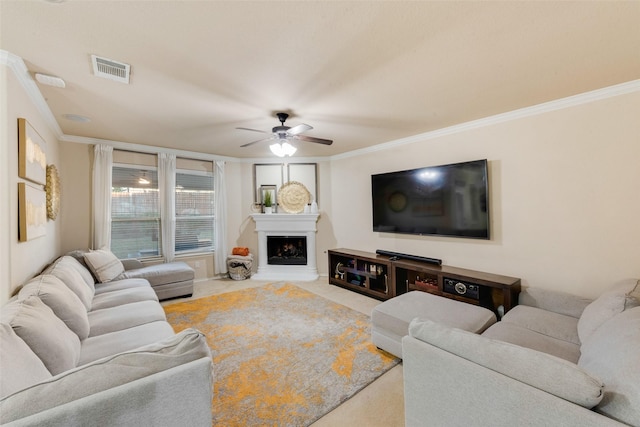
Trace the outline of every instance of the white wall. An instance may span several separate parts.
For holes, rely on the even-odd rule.
[[[437,137],[425,136],[424,140],[390,149],[319,162],[318,176],[319,208],[317,263],[320,274],[327,274],[326,250],[341,247],[372,251],[383,249],[444,259],[445,264],[520,277],[525,285],[557,289],[590,297],[596,296],[612,282],[625,277],[640,277],[640,121],[636,119],[640,106],[640,92],[627,94]],[[0,165],[0,199],[10,208],[2,211],[0,222],[7,231],[0,241],[0,304],[9,297],[13,289],[63,252],[80,247],[88,247],[90,240],[90,147],[81,144],[59,143],[11,71],[2,66],[3,121],[0,139],[3,155]],[[370,174],[486,158],[490,166],[490,204],[492,219],[492,239],[488,241],[440,237],[399,235],[372,232]],[[26,243],[17,242],[17,173],[17,117],[26,117],[48,142],[48,163],[59,165],[62,187],[61,211],[57,221],[49,221],[46,236]],[[251,217],[253,194],[252,164],[239,161],[226,163],[228,206],[227,242],[229,251],[233,246],[247,246],[257,255],[257,238]],[[210,277],[214,271],[208,259],[198,277]]]
[[[444,264],[522,278],[525,286],[557,289],[593,298],[617,279],[640,276],[640,119],[640,92],[628,94],[431,139],[391,149],[333,161],[331,165],[331,224],[337,239],[337,246],[370,251],[382,249],[443,259]],[[483,158],[489,159],[492,239],[488,241],[440,237],[412,236],[372,232],[370,174]]]
[[[43,138],[47,143],[47,164],[59,165],[59,144],[55,135],[50,129],[22,86],[17,80],[13,72],[0,65],[4,70],[5,86],[4,90],[6,106],[6,113],[2,115],[6,121],[3,125],[2,152],[7,167],[0,169],[2,191],[8,195],[9,204],[3,204],[4,213],[8,218],[8,227],[4,233],[7,239],[9,251],[8,259],[3,252],[3,274],[0,286],[0,305],[8,299],[15,288],[37,273],[57,256],[59,252],[61,235],[60,230],[62,212],[56,221],[48,220],[47,225],[46,236],[25,242],[18,242],[18,183],[27,181],[18,177],[18,149],[17,118],[26,118]],[[65,172],[58,167],[61,177]],[[8,274],[4,271],[4,267],[8,269]],[[66,201],[63,195],[62,204]]]

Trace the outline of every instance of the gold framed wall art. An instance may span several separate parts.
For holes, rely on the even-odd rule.
[[[19,159],[18,174],[20,177],[42,185],[46,185],[46,169],[47,165],[46,158],[46,142],[31,125],[25,118],[18,118],[18,153]]]
[[[25,183],[18,183],[18,189],[19,209],[18,214],[19,220],[18,241],[23,242],[46,235],[47,211],[47,203],[45,191],[35,186]]]

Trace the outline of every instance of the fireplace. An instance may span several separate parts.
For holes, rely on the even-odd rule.
[[[310,281],[315,280],[319,277],[316,264],[316,224],[319,214],[251,214],[255,222],[258,235],[258,268],[256,273],[251,277],[257,280],[293,280]]]
[[[275,265],[307,265],[307,251],[306,236],[267,236],[267,250],[268,264]]]

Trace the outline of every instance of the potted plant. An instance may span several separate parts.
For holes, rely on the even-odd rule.
[[[271,191],[266,191],[264,194],[264,211],[267,215],[272,213],[272,195]]]

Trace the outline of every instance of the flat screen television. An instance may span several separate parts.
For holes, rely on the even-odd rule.
[[[489,196],[487,159],[371,175],[372,187],[373,231],[422,235],[434,235],[482,239],[490,239]]]

